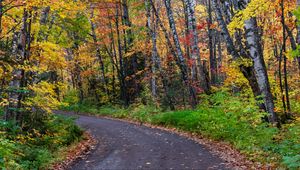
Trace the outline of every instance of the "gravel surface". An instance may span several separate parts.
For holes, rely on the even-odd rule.
[[[227,169],[224,161],[211,153],[208,149],[194,141],[188,139],[169,132],[128,123],[121,121],[98,118],[87,116],[78,116],[77,124],[88,131],[98,140],[98,144],[94,150],[85,159],[79,160],[72,165],[69,169],[74,170],[111,170],[151,169],[156,170],[165,169],[177,169],[181,170],[186,169]]]

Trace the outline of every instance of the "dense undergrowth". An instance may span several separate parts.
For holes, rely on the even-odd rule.
[[[80,104],[72,103],[72,95],[66,98],[66,104],[61,108],[65,110],[74,111],[98,115],[109,116],[117,118],[125,118],[137,121],[151,123],[151,124],[177,128],[184,131],[196,133],[205,137],[220,141],[224,141],[229,143],[253,160],[257,161],[277,167],[286,167],[290,169],[296,169],[300,168],[300,122],[299,118],[282,126],[281,130],[266,123],[261,119],[267,114],[260,111],[253,100],[239,96],[233,96],[226,92],[219,92],[211,96],[202,96],[202,101],[196,110],[163,111],[153,106],[147,106],[139,104],[133,105],[126,109],[121,107],[113,106],[97,107],[87,102]],[[299,108],[299,103],[294,102],[294,108]],[[300,109],[296,112],[300,113]]]
[[[0,167],[7,169],[45,169],[49,168],[49,165],[60,159],[59,157],[62,150],[66,147],[79,140],[82,135],[82,131],[79,127],[74,124],[74,120],[63,116],[55,115],[49,115],[32,126],[28,126],[24,125],[23,127],[17,126],[12,122],[6,122],[2,120],[0,122]]]

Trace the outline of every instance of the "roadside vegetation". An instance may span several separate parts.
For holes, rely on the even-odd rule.
[[[79,127],[75,125],[73,119],[62,116],[56,115],[52,115],[42,118],[38,123],[33,126],[23,125],[25,126],[18,126],[13,122],[0,121],[0,167],[7,169],[45,169],[49,168],[52,164],[59,160],[65,159],[61,153],[64,149],[74,143],[80,141],[83,131]],[[2,110],[0,114],[3,114]]]

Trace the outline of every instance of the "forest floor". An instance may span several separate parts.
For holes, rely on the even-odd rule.
[[[69,169],[229,169],[229,165],[207,147],[185,137],[180,136],[176,134],[159,129],[151,128],[144,126],[116,120],[112,120],[104,118],[99,118],[88,116],[78,115],[77,124],[89,132],[98,140],[98,144],[92,152],[88,156],[83,159],[79,160],[72,165]],[[59,111],[55,113],[75,115],[72,112],[63,112]]]

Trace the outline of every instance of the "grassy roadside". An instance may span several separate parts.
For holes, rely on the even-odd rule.
[[[261,162],[270,166],[287,168],[292,169],[300,169],[300,120],[298,119],[289,124],[283,125],[282,129],[278,129],[262,122],[262,117],[266,114],[259,111],[259,109],[255,106],[254,101],[245,100],[239,97],[233,97],[226,93],[220,92],[209,98],[204,97],[200,106],[195,110],[185,110],[164,112],[152,106],[148,106],[136,104],[126,109],[115,106],[109,106],[98,108],[87,103],[81,105],[77,104],[62,106],[62,110],[74,111],[98,115],[108,116],[116,118],[124,118],[136,121],[148,123],[155,125],[178,128],[177,129],[198,134],[217,141],[224,141],[229,143],[246,155],[249,159]]]
[[[17,126],[12,122],[6,122],[0,119],[0,167],[4,169],[48,169],[54,163],[60,160],[65,159],[64,151],[67,151],[69,147],[77,143],[82,140],[83,131],[75,124],[73,118],[67,118],[63,116],[55,115],[50,115],[38,123],[34,124],[34,127],[21,127]]]

